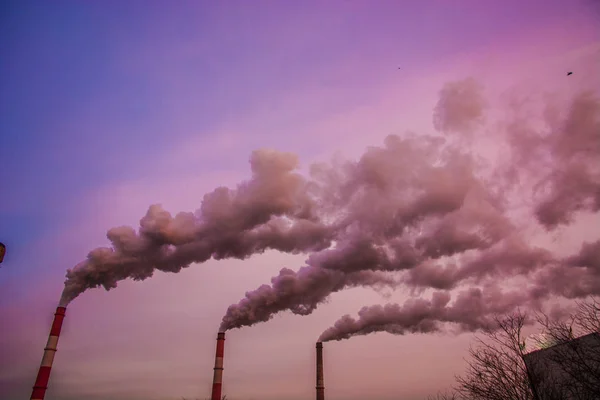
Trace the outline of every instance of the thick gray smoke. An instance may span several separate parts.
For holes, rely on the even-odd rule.
[[[515,276],[527,276],[541,268],[549,265],[554,261],[551,253],[544,249],[528,246],[525,241],[516,236],[512,236],[478,252],[464,255],[459,262],[448,262],[444,263],[430,259],[425,261],[409,271],[405,274],[403,283],[412,288],[431,288],[447,290],[453,289],[460,285],[469,284],[478,284],[488,278],[503,279]]]
[[[266,321],[285,310],[302,315],[310,314],[334,292],[357,286],[397,288],[401,285],[416,295],[429,288],[441,290],[461,289],[462,293],[450,306],[445,293],[436,294],[429,304],[417,300],[402,307],[390,305],[391,315],[400,314],[401,323],[387,325],[400,331],[436,329],[443,323],[452,323],[466,330],[484,326],[490,314],[541,301],[553,294],[571,298],[600,293],[598,242],[586,245],[578,255],[558,261],[551,251],[529,245],[512,210],[516,199],[529,201],[529,218],[549,230],[570,224],[577,212],[600,210],[600,101],[589,92],[577,95],[563,113],[554,113],[544,127],[533,129],[527,120],[516,117],[495,134],[500,148],[509,149],[498,165],[485,164],[464,146],[466,136],[477,139],[476,131],[485,118],[486,105],[481,86],[469,79],[449,84],[441,91],[433,122],[442,135],[389,135],[380,147],[369,147],[357,162],[312,165],[308,178],[297,174],[298,159],[293,154],[264,150],[255,151],[250,158],[252,177],[234,189],[218,188],[205,196],[198,212],[172,215],[156,205],[149,208],[137,231],[130,227],[113,228],[107,234],[112,246],[91,251],[86,260],[68,271],[61,305],[66,305],[85,290],[96,287],[114,288],[119,281],[129,278],[143,281],[156,271],[173,272],[208,259],[243,258],[271,249],[292,253],[309,253],[305,265],[297,271],[285,268],[267,284],[246,293],[243,299],[229,307],[220,326],[223,331]],[[527,289],[501,295],[497,283],[512,277],[527,278]],[[358,321],[359,331],[377,330],[364,321],[379,321],[366,310]],[[479,304],[469,320],[460,319],[462,306]],[[412,309],[427,310],[426,317],[414,319]]]
[[[296,155],[266,150],[253,151],[250,161],[252,178],[235,189],[220,187],[205,195],[200,208],[194,213],[179,213],[174,217],[158,205],[152,205],[140,222],[139,231],[127,226],[110,229],[106,235],[113,246],[93,249],[85,261],[67,271],[65,287],[60,303],[64,306],[88,289],[101,286],[108,290],[116,287],[117,282],[128,278],[143,280],[152,276],[155,270],[175,273],[195,262],[201,263],[211,258],[220,259],[231,257],[242,259],[270,248],[292,253],[319,250],[329,246],[332,235],[331,228],[321,222],[315,200],[308,195],[308,182],[294,171],[299,166]]]
[[[313,191],[319,194],[319,203],[330,224],[335,246],[315,252],[308,257],[307,264],[296,274],[284,269],[271,285],[265,285],[247,294],[245,299],[229,307],[220,329],[229,329],[268,320],[278,312],[300,306],[304,314],[311,312],[332,293],[347,287],[362,284],[355,280],[348,282],[357,272],[378,271],[399,271],[412,269],[427,259],[435,259],[474,249],[488,248],[511,232],[510,223],[503,217],[492,194],[487,192],[474,174],[470,158],[449,146],[443,138],[408,136],[404,138],[388,135],[382,148],[369,148],[359,161],[336,168],[322,165],[313,167],[312,173]],[[280,281],[290,281],[291,277],[302,295],[291,296],[288,291],[279,290]],[[371,275],[358,275],[369,279],[362,285],[370,284]],[[289,304],[294,297],[298,303]]]
[[[334,270],[345,276],[361,271],[380,271],[395,272],[399,278],[395,282],[417,293],[428,288],[447,290],[463,287],[469,289],[464,293],[480,293],[484,300],[501,293],[496,283],[513,276],[530,279],[530,290],[504,294],[506,308],[493,307],[487,303],[481,305],[480,321],[485,321],[491,312],[501,312],[513,306],[537,303],[551,293],[571,298],[600,293],[597,274],[592,273],[592,266],[577,267],[575,262],[558,262],[550,250],[532,247],[518,227],[525,221],[514,221],[510,204],[522,204],[524,199],[531,203],[529,218],[549,230],[569,223],[578,211],[598,211],[600,187],[600,101],[589,93],[579,94],[573,99],[564,115],[556,115],[542,128],[534,130],[525,121],[515,118],[496,137],[510,152],[497,166],[484,165],[460,145],[464,134],[471,134],[484,117],[485,103],[481,87],[469,79],[446,85],[436,108],[433,122],[445,137],[420,135],[388,136],[383,147],[368,148],[359,161],[336,165],[316,165],[311,169],[312,193],[318,194],[320,209],[329,221],[335,246],[316,251],[309,256],[301,273],[293,274],[294,286],[303,289],[295,302],[289,292],[278,289],[280,279],[287,278],[290,271],[285,270],[269,284],[247,293],[244,299],[228,308],[220,328],[229,329],[268,320],[276,313],[301,306],[302,314],[309,314],[332,293],[352,285],[344,283],[333,284],[330,279],[313,279]],[[459,318],[460,301],[441,317],[456,316],[450,322],[465,324]],[[432,326],[427,322],[422,322],[419,329]],[[540,161],[531,160],[531,156],[540,154]],[[469,326],[481,326],[471,321]]]
[[[400,335],[408,333],[427,333],[445,331],[452,327],[456,328],[454,333],[467,332],[494,327],[494,316],[513,312],[519,307],[530,307],[539,308],[544,300],[551,296],[561,296],[567,298],[580,298],[600,293],[600,240],[593,243],[585,243],[577,255],[561,260],[548,260],[548,267],[531,276],[528,286],[509,292],[503,291],[491,281],[482,288],[473,288],[460,292],[454,302],[449,306],[451,298],[449,292],[434,292],[431,300],[417,299],[409,299],[404,305],[390,304],[384,306],[378,305],[361,308],[357,320],[348,315],[343,316],[320,335],[319,341],[341,340],[377,332],[386,332]]]
[[[430,300],[415,298],[409,300],[402,306],[396,304],[378,305],[362,308],[358,314],[358,320],[346,315],[337,321],[320,336],[319,341],[326,341],[347,339],[359,335],[365,335],[376,332],[387,332],[400,335],[408,333],[428,333],[442,331],[445,324],[454,324],[458,332],[471,331],[493,327],[493,316],[507,312],[524,303],[525,299],[521,292],[504,293],[494,287],[489,287],[484,289],[473,288],[460,292],[453,304],[449,305],[451,298],[448,292],[434,292]]]
[[[395,287],[399,284],[394,278],[378,271],[362,271],[345,274],[339,271],[330,270],[306,266],[301,268],[297,272],[285,268],[280,271],[279,275],[271,279],[271,285],[263,285],[252,292],[247,293],[245,298],[235,305],[230,307],[220,326],[220,331],[251,325],[260,322],[266,322],[277,312],[288,310],[297,315],[307,315],[313,312],[319,304],[325,302],[329,295],[345,288],[361,286],[386,287]]]
[[[600,102],[596,94],[590,91],[577,94],[572,100],[565,112],[550,105],[545,110],[545,126],[537,129],[521,115],[508,125],[505,138],[511,151],[507,170],[501,170],[506,178],[519,190],[523,190],[524,185],[531,186],[534,201],[533,214],[540,224],[549,229],[570,224],[578,211],[599,212],[600,206]]]

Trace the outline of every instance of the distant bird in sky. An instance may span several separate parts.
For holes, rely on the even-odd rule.
[[[4,258],[4,257],[6,250],[6,246],[2,243],[0,241],[0,264],[1,264]]]
[[[568,76],[573,74],[573,72],[568,72],[567,75]]]

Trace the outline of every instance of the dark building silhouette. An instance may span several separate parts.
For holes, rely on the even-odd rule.
[[[600,333],[592,333],[553,346],[528,353],[523,358],[526,365],[531,386],[536,400],[600,400]]]

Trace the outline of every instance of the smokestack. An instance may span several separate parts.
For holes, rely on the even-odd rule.
[[[56,351],[63,320],[65,316],[66,308],[61,306],[57,307],[54,319],[42,360],[30,400],[43,400],[47,389],[49,378],[54,357]]]
[[[316,361],[316,400],[324,400],[324,389],[323,366],[323,346],[322,342],[316,342],[316,356],[317,354]]]
[[[224,346],[225,336],[225,332],[218,332],[215,361],[213,383],[211,400],[221,400],[222,384],[223,368]]]

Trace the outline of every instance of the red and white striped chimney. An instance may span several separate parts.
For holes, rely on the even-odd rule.
[[[44,354],[41,363],[30,400],[43,400],[46,392],[50,375],[52,365],[55,354],[64,317],[65,317],[66,308],[58,306],[56,310],[55,316],[49,336],[47,344],[44,350]]]
[[[223,366],[224,348],[225,336],[225,332],[218,332],[215,361],[213,382],[212,391],[212,395],[211,400],[221,400],[222,386]]]
[[[324,395],[324,389],[323,366],[323,346],[322,342],[317,342],[316,345],[316,400],[324,400],[325,396]]]

